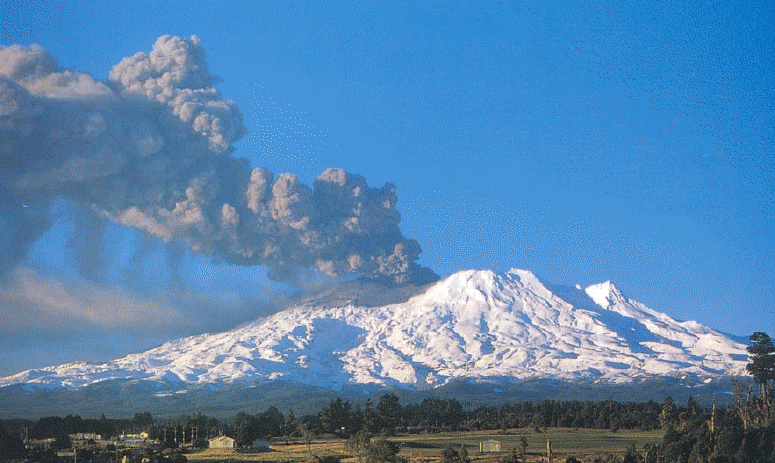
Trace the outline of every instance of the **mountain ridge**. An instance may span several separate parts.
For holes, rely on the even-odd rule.
[[[104,363],[78,362],[31,370],[0,378],[0,388],[20,384],[30,391],[45,389],[76,389],[109,381],[146,381],[158,384],[160,389],[178,392],[203,384],[213,388],[282,380],[334,391],[356,385],[370,388],[433,389],[459,380],[505,382],[541,379],[616,384],[666,377],[679,378],[698,384],[724,377],[745,375],[746,346],[721,333],[693,321],[681,322],[625,297],[610,281],[583,288],[547,284],[527,270],[512,269],[502,274],[487,270],[464,270],[430,285],[406,290],[386,305],[371,305],[365,300],[390,301],[392,296],[345,298],[336,294],[308,298],[293,307],[222,333],[196,335],[170,341],[155,348]],[[352,293],[376,291],[375,287],[356,282]],[[335,307],[323,306],[333,300]]]

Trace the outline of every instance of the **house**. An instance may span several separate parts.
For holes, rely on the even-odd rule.
[[[209,439],[209,448],[226,449],[234,449],[236,445],[235,439],[225,436],[220,436],[213,438]]]
[[[479,449],[480,453],[488,453],[501,452],[501,442],[496,440],[487,440],[480,442]]]
[[[77,433],[73,434],[70,434],[69,436],[71,440],[85,441],[90,440],[101,440],[101,435],[99,435],[95,433]]]
[[[120,436],[121,441],[126,444],[131,445],[136,445],[144,443],[147,437],[143,437],[143,433],[137,434],[136,433],[130,434],[125,433]]]

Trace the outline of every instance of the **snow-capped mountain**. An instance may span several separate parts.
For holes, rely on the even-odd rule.
[[[325,307],[318,298],[224,333],[199,335],[172,341],[150,350],[105,363],[74,363],[22,372],[0,379],[0,387],[21,384],[35,388],[77,388],[109,380],[139,380],[156,381],[183,389],[202,384],[247,384],[281,379],[308,385],[337,389],[349,384],[418,388],[428,388],[459,380],[511,381],[535,378],[611,383],[624,383],[657,377],[680,377],[695,382],[707,382],[719,377],[745,375],[746,346],[694,321],[680,322],[625,297],[610,281],[583,289],[548,285],[527,270],[513,270],[500,274],[489,271],[463,271],[442,280],[404,302],[375,307],[360,305],[356,300]]]

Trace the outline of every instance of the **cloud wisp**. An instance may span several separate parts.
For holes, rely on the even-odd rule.
[[[436,278],[432,271],[417,264],[421,246],[401,233],[395,186],[370,187],[362,176],[328,168],[309,188],[291,173],[276,175],[264,168],[253,168],[247,159],[234,157],[234,143],[247,133],[237,104],[223,98],[216,86],[221,79],[209,73],[205,52],[198,38],[159,37],[150,54],[138,53],[117,63],[104,83],[85,73],[62,69],[42,47],[0,46],[0,221],[4,225],[0,234],[0,269],[5,275],[19,264],[32,242],[50,226],[46,213],[51,202],[61,197],[118,223],[144,231],[167,242],[181,241],[195,251],[229,263],[267,266],[272,279],[290,281],[299,271],[314,268],[327,275],[357,274],[398,284],[427,282]],[[99,268],[99,261],[86,264]]]
[[[27,332],[33,330],[45,332],[59,330],[70,326],[111,327],[154,329],[173,325],[190,328],[195,324],[170,301],[160,301],[156,298],[145,297],[119,290],[114,287],[95,286],[87,282],[65,281],[41,275],[32,268],[17,268],[10,274],[0,297],[0,304],[7,308],[0,313],[0,319],[4,328],[0,330],[3,334]]]

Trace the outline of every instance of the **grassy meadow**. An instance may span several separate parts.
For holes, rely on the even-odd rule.
[[[546,461],[547,441],[551,441],[556,463],[563,462],[567,456],[573,455],[581,459],[590,459],[595,455],[623,455],[627,447],[635,443],[637,450],[642,452],[644,444],[652,444],[661,442],[663,431],[647,431],[620,430],[615,433],[607,430],[551,428],[538,434],[531,429],[513,429],[504,433],[491,431],[400,435],[388,439],[401,444],[401,456],[408,458],[410,462],[433,462],[441,459],[441,452],[449,444],[465,447],[472,462],[495,461],[513,447],[518,449],[522,436],[528,441],[528,461]],[[235,451],[212,449],[185,455],[193,463],[203,463],[229,461],[295,462],[305,460],[309,453],[323,457],[336,456],[341,457],[343,462],[356,462],[345,447],[345,441],[338,439],[314,439],[309,446],[302,442],[274,443],[269,451]],[[492,439],[501,441],[502,453],[479,453],[479,442]]]

